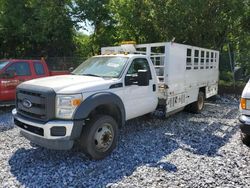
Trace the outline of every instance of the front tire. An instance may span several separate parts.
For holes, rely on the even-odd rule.
[[[98,115],[88,122],[86,124],[83,128],[81,136],[79,142],[80,149],[92,159],[97,160],[103,159],[104,158],[110,154],[116,146],[117,142],[118,134],[118,125],[116,121],[111,116],[105,115]]]

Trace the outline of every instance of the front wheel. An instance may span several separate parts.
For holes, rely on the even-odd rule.
[[[87,123],[83,128],[81,136],[79,142],[80,147],[83,151],[85,153],[92,159],[99,160],[104,158],[110,154],[116,146],[117,142],[118,134],[118,125],[116,121],[110,116],[106,115],[98,115],[88,122]]]

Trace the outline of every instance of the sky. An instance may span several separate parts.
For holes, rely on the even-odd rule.
[[[91,25],[89,21],[85,21],[87,22],[80,22],[77,24],[81,27],[83,27],[78,30],[78,31],[84,34],[89,35],[93,34],[94,30],[94,29]],[[82,29],[85,28],[87,29]]]

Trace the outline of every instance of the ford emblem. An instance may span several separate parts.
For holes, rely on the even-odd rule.
[[[32,103],[27,99],[24,99],[22,103],[23,106],[27,108],[31,108],[32,107]]]

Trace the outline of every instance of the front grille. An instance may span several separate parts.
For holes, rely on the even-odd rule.
[[[14,121],[15,125],[21,128],[31,132],[35,134],[37,134],[41,136],[44,136],[44,130],[41,128],[32,126],[19,121],[16,119],[14,119]]]
[[[41,115],[30,112],[28,112],[24,110],[19,109],[21,110],[19,110],[20,113],[25,115],[31,117],[38,119],[44,119],[47,117],[43,114]]]
[[[52,89],[43,87],[33,86],[25,86],[25,84],[23,84],[17,88],[16,101],[16,107],[18,114],[22,115],[22,116],[34,119],[39,121],[46,122],[54,118],[55,114],[55,93]],[[31,106],[27,106],[24,104],[25,100],[26,102],[30,102]]]

